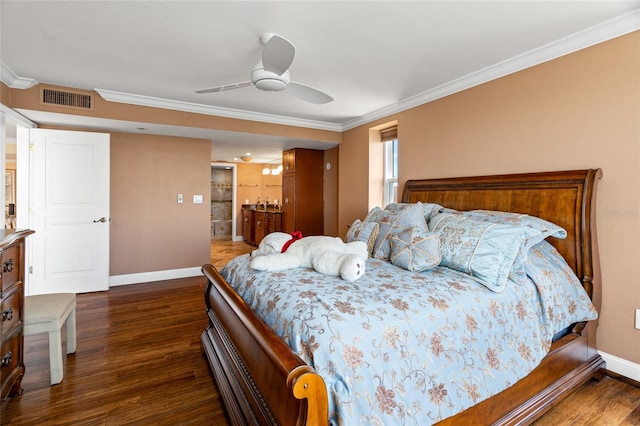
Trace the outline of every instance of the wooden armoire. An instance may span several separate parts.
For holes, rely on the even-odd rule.
[[[318,150],[296,148],[283,152],[283,176],[282,180],[283,214],[282,226],[283,232],[291,233],[295,231],[301,231],[303,236],[323,235],[324,229],[323,177],[324,151]]]

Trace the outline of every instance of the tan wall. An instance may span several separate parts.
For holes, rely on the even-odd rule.
[[[261,198],[264,202],[265,199],[268,200],[269,204],[273,204],[277,198],[281,203],[282,199],[282,174],[277,175],[261,175],[262,179],[261,182],[262,190],[262,194]],[[261,166],[261,172],[265,166],[263,163]]]
[[[404,112],[391,117],[398,120],[400,186],[406,179],[558,170],[600,167],[605,174],[599,185],[597,219],[603,287],[601,318],[597,336],[599,350],[640,364],[640,331],[634,329],[633,312],[640,305],[640,163],[640,31],[624,36]],[[349,161],[349,167],[341,167],[339,200],[340,208],[339,225],[344,234],[347,224],[367,213],[368,170]],[[386,119],[345,132],[340,147],[340,158],[366,158],[368,154],[367,130]]]
[[[4,83],[0,81],[0,103],[1,103],[5,105],[11,105],[11,90]]]
[[[196,267],[209,262],[210,228],[210,141],[206,140],[163,136],[111,133],[111,205],[110,276]],[[203,195],[203,204],[193,204],[193,195]],[[182,193],[184,201],[181,205],[177,203],[177,193]]]

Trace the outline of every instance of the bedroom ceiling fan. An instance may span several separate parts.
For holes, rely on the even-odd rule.
[[[196,93],[201,94],[232,90],[253,85],[257,88],[264,91],[284,91],[302,100],[316,104],[323,104],[333,101],[332,97],[312,87],[291,80],[289,70],[295,55],[295,46],[288,40],[278,35],[271,33],[266,33],[259,37],[264,46],[261,60],[256,64],[251,72],[251,80],[207,89],[197,90]]]

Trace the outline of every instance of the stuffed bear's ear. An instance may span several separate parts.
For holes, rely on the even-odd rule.
[[[289,234],[279,232],[275,232],[267,235],[262,239],[257,250],[255,250],[251,253],[251,257],[260,256],[269,254],[280,253],[285,243],[291,238]]]

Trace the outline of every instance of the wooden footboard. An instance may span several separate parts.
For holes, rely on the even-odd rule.
[[[247,306],[212,265],[204,265],[202,271],[208,280],[205,296],[209,325],[201,337],[204,350],[232,424],[237,425],[259,424],[306,425],[326,425],[328,417],[327,394],[323,379],[282,341]]]
[[[540,417],[551,408],[569,395],[587,381],[602,374],[605,364],[599,354],[589,358],[588,338],[586,334],[578,334],[572,333],[553,343],[550,353],[542,360],[540,365],[524,378],[509,388],[491,398],[485,400],[455,416],[446,419],[437,425],[445,425],[479,424],[479,419],[482,419],[481,424],[492,425],[527,425]]]

